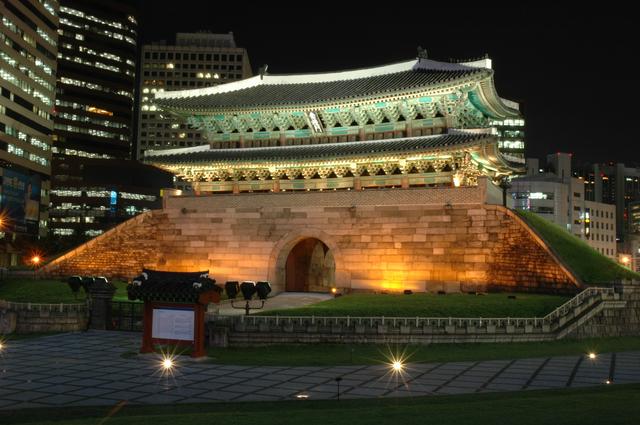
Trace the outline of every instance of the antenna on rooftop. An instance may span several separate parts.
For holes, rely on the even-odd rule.
[[[420,59],[428,59],[428,57],[427,50],[420,46],[418,46],[417,49],[417,58]]]
[[[259,68],[259,73],[261,81],[262,80],[264,75],[268,74],[267,73],[268,65],[266,64]]]

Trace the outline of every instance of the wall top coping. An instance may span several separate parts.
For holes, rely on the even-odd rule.
[[[447,188],[376,189],[356,191],[335,191],[307,192],[251,193],[202,196],[171,196],[166,198],[165,209],[176,209],[200,207],[210,209],[275,207],[324,206],[386,206],[409,205],[431,205],[435,206],[458,205],[478,205],[484,203],[484,192],[480,186],[470,186],[471,187]]]

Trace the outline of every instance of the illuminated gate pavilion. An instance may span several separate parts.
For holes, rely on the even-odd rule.
[[[193,186],[195,193],[165,194],[163,209],[145,213],[48,264],[46,272],[61,275],[92,273],[111,276],[136,276],[143,267],[159,270],[181,271],[208,270],[217,281],[268,280],[276,291],[328,291],[332,288],[347,291],[459,291],[501,288],[534,291],[548,290],[573,291],[580,282],[518,215],[502,206],[502,190],[496,185],[502,178],[521,171],[523,163],[517,152],[501,150],[495,123],[505,123],[505,128],[522,121],[517,105],[496,95],[490,59],[447,64],[422,57],[415,60],[355,71],[300,75],[261,75],[245,80],[202,89],[157,93],[156,107],[179,116],[194,126],[206,129],[207,145],[180,149],[147,151],[144,161],[171,171]]]
[[[230,193],[329,190],[359,190],[369,188],[401,188],[450,185],[461,186],[476,186],[478,176],[484,175],[495,181],[522,169],[522,157],[499,151],[497,131],[489,124],[521,118],[517,104],[500,98],[495,91],[490,58],[470,62],[448,63],[419,58],[415,60],[384,66],[336,73],[292,75],[270,75],[265,73],[245,80],[202,89],[162,92],[156,95],[156,105],[184,119],[192,126],[206,130],[209,144],[191,148],[150,151],[145,158],[147,162],[173,172],[182,179],[191,182],[197,193]]]

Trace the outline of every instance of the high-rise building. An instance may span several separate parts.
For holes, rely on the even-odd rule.
[[[577,168],[575,175],[584,180],[586,199],[616,205],[617,235],[619,242],[625,242],[630,234],[640,231],[634,224],[634,213],[631,206],[640,202],[640,168],[626,166],[622,163],[607,163],[601,164],[586,163]]]
[[[134,106],[138,39],[137,30],[138,1],[129,0],[61,0],[56,107],[52,169],[53,173],[49,224],[52,237],[67,237],[68,241],[79,241],[99,234],[142,211],[160,206],[160,188],[172,185],[171,175],[131,160],[132,153]]]
[[[60,19],[54,150],[54,154],[99,158],[110,158],[131,159],[131,148],[137,48],[137,10],[134,1],[122,0],[60,0]]]
[[[154,101],[154,95],[158,92],[209,87],[215,85],[251,77],[252,73],[246,48],[237,47],[232,33],[226,34],[202,33],[177,33],[175,45],[167,45],[164,41],[143,46],[140,86],[141,100],[140,104],[137,157],[141,159],[146,149],[156,150],[170,148],[197,146],[206,143],[204,132],[190,127],[185,121],[181,121],[161,110]]]
[[[559,225],[575,236],[582,239],[588,244],[602,254],[613,259],[617,259],[616,230],[616,206],[586,198],[585,185],[581,179],[572,176],[571,154],[561,153],[547,155],[547,165],[544,172],[536,171],[538,161],[527,159],[528,169],[527,175],[519,178],[513,179],[509,191],[514,201],[514,208],[533,212],[546,219]]]
[[[53,127],[52,113],[55,96],[56,57],[58,49],[57,35],[58,21],[58,3],[54,0],[5,0],[0,3],[0,91],[0,265],[16,265],[18,252],[13,248],[17,238],[45,235],[51,170],[51,135]]]

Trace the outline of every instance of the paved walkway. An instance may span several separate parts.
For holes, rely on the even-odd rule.
[[[121,354],[139,348],[140,334],[117,332],[90,331],[85,333],[74,333],[24,340],[10,341],[0,357],[0,409],[58,406],[112,405],[122,400],[140,404],[151,404],[261,400],[274,401],[307,397],[311,399],[333,399],[337,397],[336,377],[340,377],[340,398],[371,398],[542,389],[604,385],[608,378],[615,383],[640,383],[640,352],[628,352],[613,354],[599,354],[595,361],[582,356],[573,356],[497,361],[409,364],[403,379],[389,374],[388,366],[279,367],[221,366],[188,358],[182,359],[174,378],[162,377],[159,371],[159,358],[153,354],[122,359]]]
[[[321,293],[297,292],[281,292],[267,299],[264,306],[261,310],[262,311],[303,307],[312,304],[334,298],[333,294]],[[245,303],[240,295],[237,300],[232,303],[236,306],[241,308],[233,308],[230,301],[226,300],[220,303],[218,310],[219,314],[224,315],[245,315]],[[253,299],[250,303],[251,306],[258,307],[261,305],[261,301]],[[258,311],[254,309],[252,312]]]

